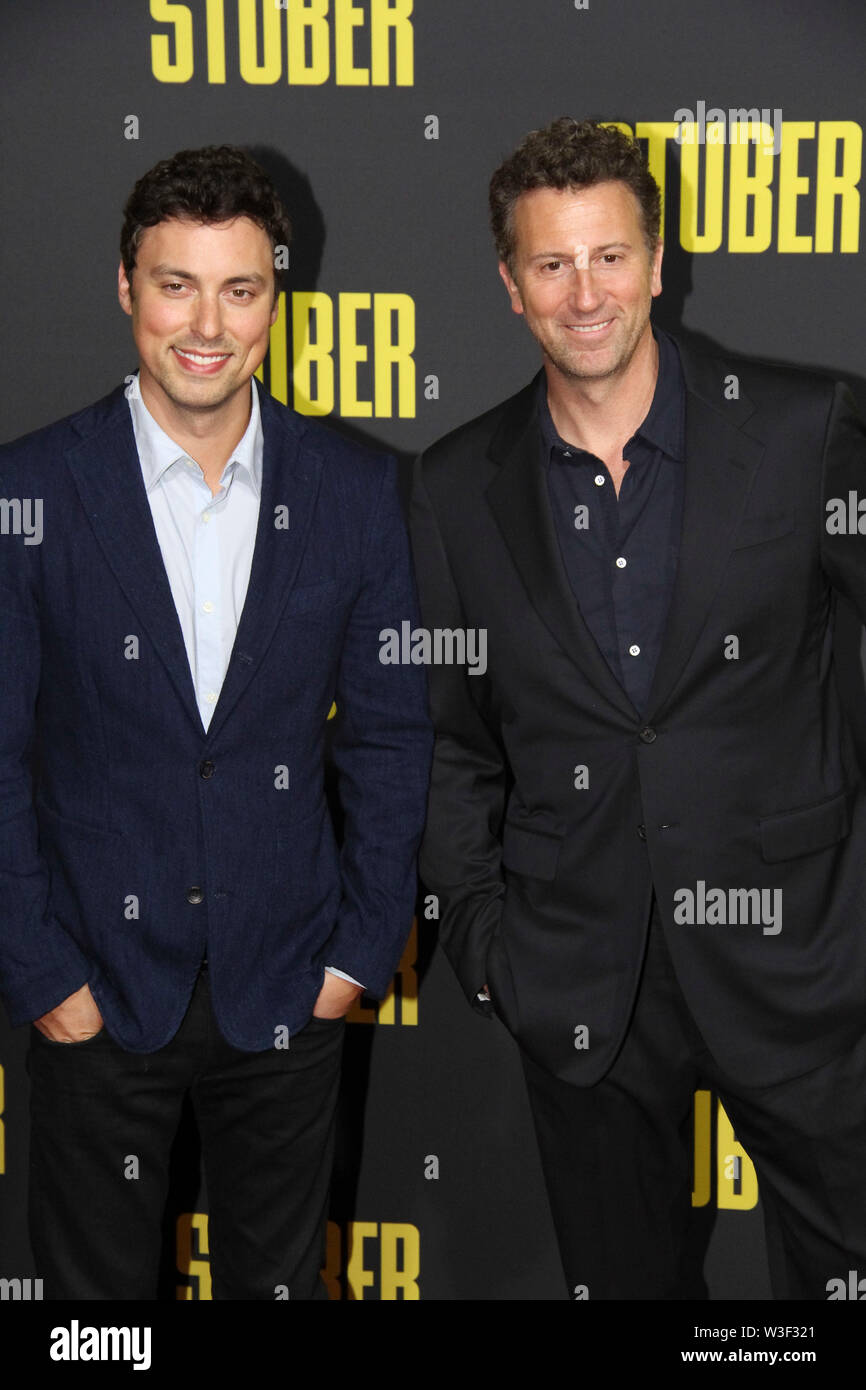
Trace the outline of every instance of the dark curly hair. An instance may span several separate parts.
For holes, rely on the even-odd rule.
[[[660,190],[648,167],[640,146],[617,128],[592,120],[578,121],[569,117],[560,117],[544,128],[530,132],[495,172],[490,182],[489,197],[491,226],[498,254],[513,274],[514,241],[513,210],[520,195],[536,188],[569,189],[615,180],[625,183],[639,202],[644,237],[650,253],[654,252],[659,237],[661,209]]]
[[[208,224],[227,221],[240,216],[249,218],[267,233],[273,249],[290,244],[291,225],[271,180],[259,164],[240,148],[223,145],[182,151],[158,163],[138,180],[125,206],[120,243],[121,258],[127,277],[131,284],[138,246],[145,229],[172,218],[186,218]],[[282,271],[275,268],[275,293],[281,283]]]

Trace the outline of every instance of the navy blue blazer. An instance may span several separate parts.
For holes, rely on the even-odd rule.
[[[409,931],[416,892],[416,854],[424,820],[432,740],[423,667],[381,664],[379,631],[419,617],[394,460],[370,453],[281,405],[260,387],[264,450],[260,512],[248,591],[223,687],[208,731],[201,722],[180,627],[143,483],[123,387],[93,406],[0,449],[0,498],[43,502],[43,539],[27,545],[10,506],[0,551],[0,985],[13,1025],[38,1018],[87,982],[113,1039],[132,1052],[151,1052],[171,1040],[184,1015],[205,950],[221,1033],[238,1048],[260,1051],[274,1044],[276,1028],[300,1029],[310,1017],[328,963],[354,976],[376,997],[385,993]],[[324,788],[326,722],[336,700],[333,748],[345,821],[342,851],[336,844]]]

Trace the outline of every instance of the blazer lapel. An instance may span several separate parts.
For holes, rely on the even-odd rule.
[[[137,453],[131,417],[122,386],[104,402],[104,417],[65,456],[87,517],[118,583],[163,662],[186,712],[200,733],[204,733],[180,625],[154,527]],[[91,424],[91,410],[78,418]]]
[[[247,593],[226,675],[208,732],[208,739],[214,738],[243,693],[270,644],[302,558],[320,482],[323,459],[321,451],[302,442],[302,430],[295,432],[299,417],[283,412],[258,382],[264,445],[260,507],[255,544]],[[287,518],[288,526],[275,524]]]
[[[487,491],[487,499],[513,559],[523,579],[530,602],[559,644],[604,698],[632,722],[639,715],[607,663],[580,612],[563,565],[547,490],[547,475],[540,456],[540,430],[536,403],[539,377],[518,395],[506,412],[490,444],[489,453],[500,466]]]
[[[201,720],[181,628],[159,546],[139,464],[131,418],[122,387],[105,400],[104,417],[93,424],[91,410],[78,417],[88,425],[81,442],[65,455],[88,519],[121,588],[163,662],[187,714],[202,738],[213,738],[242,694],[270,642],[299,565],[319,484],[322,461],[319,451],[302,445],[291,416],[283,417],[268,394],[258,384],[264,441],[262,491],[256,537],[247,594],[227,672],[207,735]],[[277,507],[287,507],[288,527],[277,527]]]
[[[754,411],[753,403],[743,394],[738,401],[725,401],[721,393],[728,368],[724,361],[698,356],[677,338],[686,382],[685,453],[685,487],[678,567],[666,627],[647,707],[647,722],[656,717],[672,693],[694,647],[723,575],[737,526],[745,508],[752,482],[764,451],[762,443],[742,428]]]

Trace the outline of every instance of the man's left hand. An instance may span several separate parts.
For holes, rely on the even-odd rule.
[[[335,1019],[344,1016],[353,1003],[363,992],[362,988],[326,971],[323,985],[313,1009],[313,1017]]]

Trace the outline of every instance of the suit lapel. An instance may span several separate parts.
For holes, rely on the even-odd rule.
[[[204,735],[182,633],[154,527],[137,452],[131,418],[122,386],[106,400],[105,420],[65,454],[86,515],[118,583],[165,666],[183,706],[199,732]]]
[[[686,384],[685,453],[685,484],[678,567],[662,645],[647,706],[647,721],[656,717],[672,693],[694,647],[723,575],[737,527],[745,507],[754,476],[764,452],[762,444],[742,429],[755,408],[744,394],[736,401],[725,401],[722,392],[729,366],[722,361],[698,356],[677,338]]]
[[[296,416],[284,413],[258,383],[264,445],[261,496],[256,538],[247,593],[226,675],[208,732],[209,739],[215,737],[246,688],[270,644],[302,558],[320,482],[323,459],[321,452],[301,442],[301,432],[295,432]],[[289,526],[276,525],[278,507]]]
[[[91,426],[80,444],[67,451],[67,460],[86,514],[117,581],[161,659],[187,713],[201,737],[205,738],[182,632],[156,534],[141,472],[129,409],[121,386],[105,403],[105,418],[92,428],[91,411],[81,416]],[[283,416],[267,393],[258,384],[264,444],[260,510],[248,589],[226,675],[206,737],[214,737],[237,702],[268,647],[299,566],[319,484],[322,461],[319,451],[301,445],[291,416]],[[287,507],[288,528],[276,527],[276,507]]]
[[[491,442],[489,453],[500,465],[486,496],[515,564],[523,579],[530,602],[560,645],[598,692],[632,721],[638,714],[608,665],[581,614],[564,569],[547,490],[547,475],[540,456],[537,403],[538,377],[513,400]]]
[[[743,392],[737,400],[726,400],[722,394],[729,363],[696,353],[677,337],[686,384],[685,483],[678,567],[662,646],[652,684],[646,718],[655,717],[668,699],[688,660],[717,591],[764,447],[745,427],[755,407]],[[546,473],[539,458],[538,377],[512,400],[490,444],[490,455],[501,465],[487,491],[488,501],[536,611],[567,653],[596,688],[616,708],[633,721],[639,715],[609,667],[581,615],[565,573],[548,497]]]

